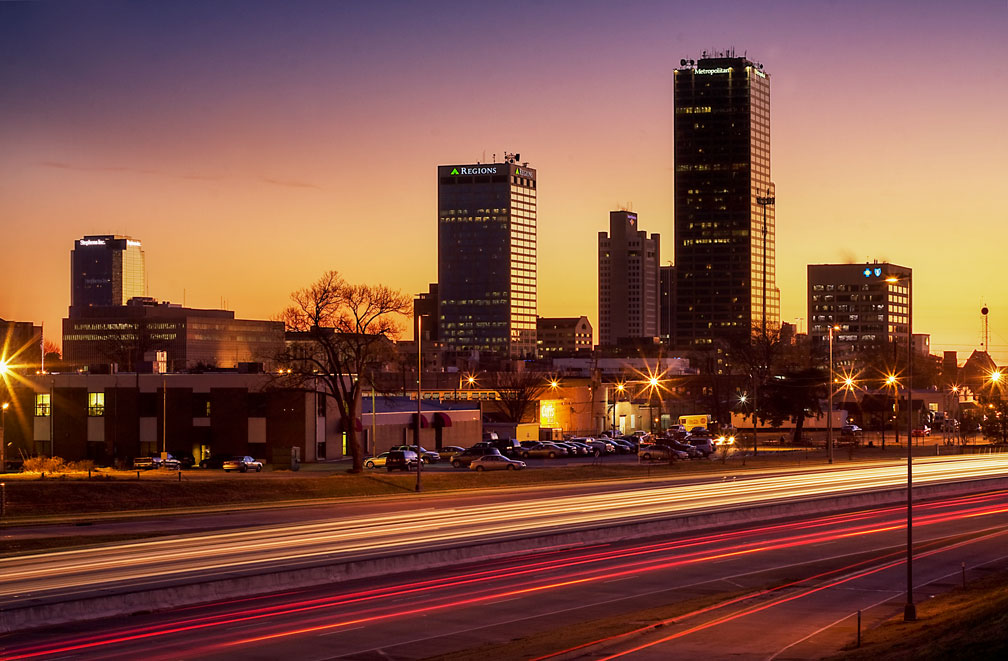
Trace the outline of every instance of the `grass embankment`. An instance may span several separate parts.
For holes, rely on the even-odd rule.
[[[224,474],[219,472],[183,471],[180,482],[177,473],[164,471],[119,471],[83,472],[41,476],[27,473],[3,476],[6,494],[5,521],[14,522],[47,517],[73,518],[97,514],[120,513],[135,514],[172,509],[225,508],[247,505],[264,506],[285,501],[401,495],[414,492],[415,474],[370,471],[352,475],[344,468],[334,468],[331,473],[308,469],[297,473],[281,471],[258,474]],[[792,467],[823,462],[822,450],[786,452],[761,452],[758,457],[733,457],[724,463],[716,457],[706,461],[681,462],[671,465],[660,463],[602,463],[595,465],[543,467],[514,472],[427,471],[422,477],[424,493],[629,479],[670,477]],[[890,455],[864,449],[851,458],[855,460],[890,459]]]
[[[413,493],[416,480],[415,473],[388,473],[381,470],[352,474],[344,468],[323,473],[316,470],[267,472],[263,474],[224,474],[219,472],[183,471],[181,481],[176,472],[162,471],[118,471],[104,470],[94,472],[90,478],[86,472],[42,476],[26,473],[3,476],[6,484],[6,507],[4,518],[10,521],[35,517],[72,516],[104,513],[256,505],[299,500],[364,497]],[[818,453],[764,453],[757,458],[697,461],[674,463],[606,463],[534,468],[529,470],[475,473],[463,470],[439,471],[429,470],[422,475],[424,492],[531,486],[643,478],[657,478],[800,466]]]
[[[832,661],[865,661],[879,659],[917,661],[955,659],[979,660],[1008,658],[1008,572],[1000,572],[967,584],[967,589],[960,588],[932,599],[922,600],[917,603],[917,622],[904,623],[901,616],[863,634],[861,648],[852,646],[840,654],[828,658]]]

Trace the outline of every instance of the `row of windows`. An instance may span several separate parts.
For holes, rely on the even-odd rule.
[[[105,415],[105,392],[88,392],[87,408],[89,417],[101,417]],[[49,417],[51,413],[51,393],[40,393],[35,395],[35,417]],[[210,398],[204,395],[194,397],[193,417],[211,417]],[[141,400],[142,409],[141,416],[152,417],[157,413],[151,405],[156,393],[143,393]]]

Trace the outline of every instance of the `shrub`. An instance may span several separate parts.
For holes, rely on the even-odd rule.
[[[59,457],[51,457],[39,456],[37,457],[30,457],[24,460],[22,470],[29,473],[55,473],[65,471],[67,467],[63,459]]]

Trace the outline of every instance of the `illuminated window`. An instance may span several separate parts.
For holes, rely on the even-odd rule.
[[[105,402],[104,393],[88,393],[88,413],[89,417],[99,417],[104,415],[104,408]]]
[[[36,394],[35,399],[35,417],[48,417],[51,413],[51,394]]]

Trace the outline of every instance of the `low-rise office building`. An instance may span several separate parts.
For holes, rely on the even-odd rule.
[[[274,375],[212,372],[195,374],[79,373],[33,375],[10,383],[10,406],[4,416],[8,459],[37,455],[58,456],[66,460],[91,460],[100,465],[128,465],[133,458],[167,451],[179,458],[191,457],[195,463],[213,454],[250,455],[271,463],[287,463],[293,455],[303,462],[344,459],[349,456],[343,424],[335,401],[318,390],[288,387]],[[376,395],[372,415],[371,398],[366,397],[355,425],[366,453],[411,440],[416,404]],[[424,401],[424,418],[421,422],[421,441],[435,447],[460,444],[481,437],[479,402],[444,405]]]
[[[270,370],[275,358],[285,347],[284,327],[282,322],[236,319],[233,311],[188,308],[148,298],[134,298],[125,306],[71,307],[69,317],[63,320],[63,347],[65,364],[79,368],[108,367],[103,371],[134,371],[148,353],[155,351],[166,351],[167,368],[171,373],[200,366],[232,368],[242,363],[262,363]]]

